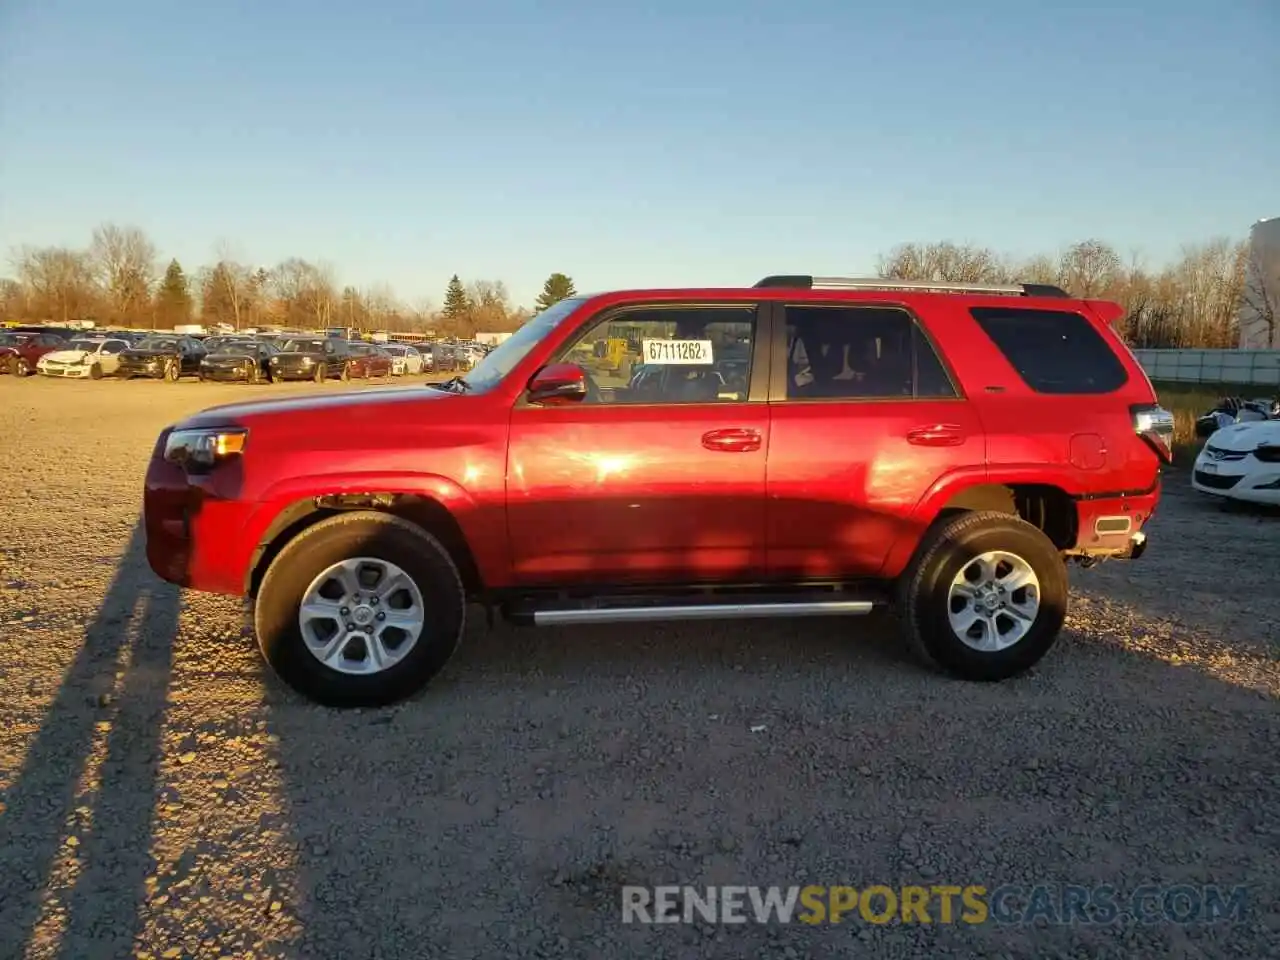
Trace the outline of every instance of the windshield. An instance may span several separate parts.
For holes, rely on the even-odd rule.
[[[26,343],[33,339],[34,335],[30,334],[0,334],[0,346],[16,347]]]
[[[72,350],[94,352],[98,350],[100,341],[78,339],[70,342],[65,349]]]
[[[151,350],[160,351],[177,349],[177,342],[174,338],[150,337],[142,340],[134,346],[136,350]]]
[[[256,343],[236,342],[221,344],[216,348],[218,353],[226,355],[251,356],[255,355],[257,351],[257,347]]]
[[[566,317],[584,302],[585,298],[578,297],[562,300],[530,319],[506,340],[484,357],[464,379],[469,386],[477,390],[489,389],[501,381],[517,365]]]
[[[406,355],[406,348],[394,346],[384,346],[383,349],[390,354],[398,357]]]
[[[281,352],[288,353],[318,353],[324,351],[325,341],[317,339],[315,340],[290,340],[283,346]]]

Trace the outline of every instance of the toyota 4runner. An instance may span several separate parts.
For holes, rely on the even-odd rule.
[[[908,644],[925,660],[960,678],[990,682],[1022,673],[1047,654],[1063,626],[1069,596],[1066,562],[1139,557],[1170,453],[1172,423],[1145,374],[1112,327],[1123,311],[1111,302],[1072,298],[1056,287],[972,285],[782,276],[745,288],[623,291],[565,299],[533,318],[465,375],[440,384],[318,394],[211,408],[161,432],[146,477],[145,516],[148,562],[162,578],[186,588],[251,597],[260,650],[281,678],[306,696],[330,705],[375,705],[404,698],[442,669],[458,645],[471,602],[520,623],[560,625],[627,621],[866,614],[883,605],[896,608]]]

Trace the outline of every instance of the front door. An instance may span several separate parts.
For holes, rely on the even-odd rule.
[[[523,585],[575,583],[617,584],[736,580],[760,572],[765,557],[765,461],[769,440],[769,415],[764,389],[766,370],[753,370],[759,327],[756,305],[671,305],[636,306],[610,312],[592,323],[554,362],[575,362],[587,371],[592,387],[587,399],[565,406],[536,406],[520,400],[512,412],[507,472],[507,507],[515,577]],[[753,375],[759,384],[754,401],[748,398]]]
[[[896,539],[920,533],[911,528],[913,510],[935,481],[958,467],[985,468],[985,437],[977,414],[955,386],[926,335],[906,310],[892,306],[807,305],[786,307],[787,359],[782,394],[771,398],[771,444],[768,471],[768,565],[771,575],[785,579],[843,579],[876,576]]]

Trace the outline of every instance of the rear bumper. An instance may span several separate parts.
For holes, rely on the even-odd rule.
[[[1158,479],[1155,486],[1151,491],[1118,494],[1114,496],[1082,498],[1077,501],[1077,523],[1076,542],[1065,553],[1069,556],[1133,560],[1140,559],[1149,544],[1145,528],[1158,506],[1161,493],[1161,485]]]

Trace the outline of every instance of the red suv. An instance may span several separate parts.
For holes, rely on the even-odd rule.
[[[1136,360],[1111,327],[1122,311],[1111,302],[1075,299],[1054,287],[961,285],[785,276],[749,288],[639,290],[565,299],[528,322],[469,373],[441,384],[246,403],[210,409],[161,432],[146,478],[147,558],[159,576],[188,588],[253,597],[257,637],[266,659],[286,682],[316,701],[332,705],[383,704],[410,695],[442,668],[459,642],[469,601],[530,624],[865,614],[884,604],[898,609],[908,642],[928,661],[963,679],[999,680],[1027,670],[1047,653],[1063,626],[1068,596],[1066,562],[1138,557],[1170,454],[1172,423]]]

